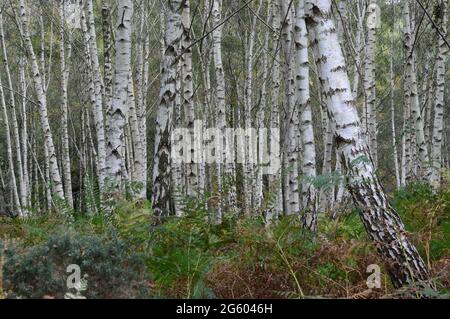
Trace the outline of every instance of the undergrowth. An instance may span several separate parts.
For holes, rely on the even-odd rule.
[[[366,283],[368,264],[383,265],[368,238],[356,210],[351,210],[331,221],[327,216],[319,216],[319,228],[316,234],[303,230],[297,217],[284,217],[268,228],[261,217],[243,218],[234,213],[225,213],[222,225],[211,225],[205,199],[198,201],[186,201],[186,214],[183,218],[169,217],[162,223],[155,223],[149,203],[126,200],[116,200],[112,214],[70,212],[70,214],[48,213],[24,219],[0,219],[0,237],[3,243],[3,285],[0,289],[7,298],[44,297],[61,298],[66,291],[65,285],[67,274],[64,269],[70,264],[79,264],[82,274],[87,275],[87,289],[83,294],[89,298],[135,297],[174,298],[374,298],[401,296],[400,292],[394,290],[384,270],[382,277],[382,288],[368,289]],[[440,297],[449,292],[450,255],[449,188],[435,193],[424,184],[415,184],[407,188],[399,190],[393,195],[393,203],[401,216],[412,238],[429,267]]]

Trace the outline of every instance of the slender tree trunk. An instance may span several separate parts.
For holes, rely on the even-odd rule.
[[[170,199],[171,193],[170,185],[171,179],[171,115],[175,106],[176,88],[176,73],[177,69],[176,60],[179,54],[179,44],[182,38],[181,17],[183,0],[169,0],[166,4],[166,15],[165,36],[165,48],[161,70],[161,84],[159,98],[159,104],[156,121],[156,127],[155,146],[153,168],[153,184],[152,201],[155,215],[160,217],[169,215],[172,212]]]
[[[444,97],[445,87],[446,65],[445,63],[448,50],[444,40],[439,36],[438,45],[438,53],[436,57],[436,87],[434,105],[434,115],[432,141],[432,167],[431,182],[436,187],[440,185],[441,173],[441,169],[443,166],[442,149],[444,122],[443,124],[444,116]],[[444,37],[447,35],[447,11],[448,5],[446,1],[440,1],[439,3],[440,7],[438,11],[441,14],[440,19],[440,30]]]
[[[13,156],[11,132],[10,128],[9,117],[7,107],[5,100],[5,96],[2,83],[0,78],[0,87],[1,103],[3,114],[3,120],[5,129],[6,141],[6,150],[7,154],[10,177],[10,190],[12,195],[13,203],[13,209],[17,210],[19,216],[22,215],[21,203],[17,186],[17,182],[15,172],[14,160]]]
[[[147,177],[148,173],[147,168],[147,121],[146,98],[148,78],[148,67],[149,59],[148,54],[145,54],[148,44],[148,33],[146,29],[147,9],[147,5],[144,1],[140,14],[140,27],[138,35],[137,56],[137,97],[136,101],[137,119],[140,137],[140,142],[142,146],[141,162],[142,176],[140,179],[142,186],[141,194],[142,198],[147,198]],[[145,58],[144,55],[148,55]]]
[[[145,199],[146,195],[145,188],[146,172],[144,160],[144,150],[143,150],[145,146],[142,142],[142,135],[140,131],[139,119],[137,113],[137,104],[135,99],[134,88],[132,73],[130,68],[128,79],[128,105],[129,123],[131,134],[132,144],[129,146],[134,150],[133,165],[133,171],[131,171],[132,181],[139,183],[141,187],[139,191],[136,196],[141,199]]]
[[[280,6],[278,1],[274,0],[272,3],[272,24],[273,32],[272,45],[273,63],[271,80],[272,84],[270,116],[270,128],[277,130],[280,134],[280,113],[279,115],[280,106],[279,102],[280,98],[280,88],[281,84],[280,77],[280,53],[278,45],[279,45],[280,23]],[[283,212],[283,205],[281,165],[274,174],[269,175],[269,190],[272,197],[269,207],[266,214],[266,219],[267,225],[271,223],[273,219],[278,217]],[[270,155],[271,165],[281,164],[281,155],[278,149],[273,149],[274,142],[270,140]],[[271,139],[275,137],[271,135]],[[281,141],[275,141],[275,143],[279,142]]]
[[[24,41],[31,63],[32,68],[34,85],[39,106],[39,109],[41,124],[44,133],[49,165],[49,171],[55,192],[59,197],[64,198],[64,194],[63,187],[58,166],[53,137],[50,127],[49,122],[47,106],[47,99],[44,90],[44,80],[39,69],[39,68],[28,29],[28,21],[26,13],[25,2],[24,0],[20,0],[20,15],[22,23],[22,29]]]
[[[174,205],[174,211],[176,216],[180,217],[184,215],[185,209],[183,200],[186,196],[186,192],[184,178],[183,161],[172,161],[171,165],[172,175],[171,173],[172,181],[172,193]],[[183,123],[181,106],[182,102],[181,91],[181,83],[182,73],[181,62],[180,60],[175,63],[177,68],[176,75],[175,104],[172,115],[172,126],[176,128],[180,127]],[[172,135],[172,151],[179,156],[185,159],[184,147],[180,152],[180,144],[184,143],[184,135]]]
[[[22,151],[20,139],[19,128],[17,118],[16,106],[14,94],[14,89],[12,81],[7,52],[5,40],[4,36],[3,21],[3,14],[0,8],[0,35],[3,55],[3,59],[9,90],[9,99],[11,111],[11,122],[17,165],[17,174],[18,172],[17,184],[19,191],[21,207],[26,206],[26,202],[27,194],[26,184],[24,179],[23,164],[23,160],[26,161],[26,159],[22,159]]]
[[[326,177],[328,182],[321,186],[320,195],[320,207],[321,211],[327,211],[331,210],[334,203],[333,200],[335,196],[334,192],[335,190],[334,185],[332,179],[332,166],[333,144],[333,125],[329,117],[327,109],[327,103],[325,100],[326,94],[322,91],[324,90],[319,77],[318,82],[319,89],[317,90],[319,99],[319,105],[321,112],[322,125],[323,139],[323,151],[322,172],[322,176]]]
[[[357,25],[355,37],[355,52],[356,50],[355,63],[353,69],[353,85],[352,90],[355,101],[358,99],[358,92],[360,81],[360,75],[362,63],[362,49],[364,40],[363,37],[363,29],[364,31],[363,22],[364,11],[360,3],[362,0],[356,0],[357,20]]]
[[[427,179],[429,176],[429,159],[428,152],[425,141],[423,119],[421,115],[416,77],[415,54],[413,47],[414,40],[410,23],[410,15],[409,2],[405,2],[404,7],[405,30],[404,32],[405,36],[406,60],[406,68],[407,76],[409,80],[407,84],[410,88],[411,119],[415,137],[415,142],[418,151],[417,166],[417,173],[419,177]]]
[[[252,128],[252,116],[251,111],[253,107],[253,78],[254,50],[256,33],[257,19],[257,14],[258,16],[262,5],[262,1],[260,1],[256,14],[252,16],[251,30],[248,33],[248,37],[246,40],[246,47],[245,51],[246,55],[246,75],[244,96],[245,100],[244,107],[244,126],[246,130],[245,141],[245,152],[244,181],[245,214],[250,214],[255,204],[255,160],[257,157],[255,150],[256,136],[253,135],[254,131]]]
[[[368,10],[367,27],[367,37],[365,62],[364,83],[365,97],[366,95],[364,113],[363,118],[365,122],[366,134],[371,156],[376,168],[378,166],[377,153],[377,132],[376,109],[375,80],[375,54],[376,32],[376,24],[375,22],[377,13],[375,9],[376,5],[374,0],[371,0]]]
[[[316,191],[312,180],[316,175],[316,153],[315,148],[310,99],[309,86],[309,68],[308,45],[308,38],[305,21],[304,0],[299,0],[296,12],[295,29],[295,41],[297,69],[297,103],[300,109],[301,145],[302,145],[301,160],[302,182],[302,207],[304,214],[302,218],[304,226],[309,229],[315,231],[317,224]]]
[[[395,107],[394,96],[395,86],[393,66],[393,57],[394,53],[393,50],[393,46],[391,43],[391,47],[390,70],[390,98],[391,120],[392,145],[393,151],[394,166],[396,181],[396,185],[398,189],[401,186],[400,171],[398,163],[397,144],[396,134],[395,121]]]
[[[181,51],[184,52],[181,59],[182,69],[182,107],[184,111],[185,119],[185,126],[189,131],[189,141],[190,148],[188,152],[190,155],[189,162],[185,164],[186,182],[186,194],[191,197],[197,196],[198,188],[198,165],[193,161],[195,160],[194,155],[196,151],[194,141],[194,129],[195,113],[193,77],[192,62],[191,35],[191,21],[189,1],[185,1],[182,16],[182,24],[183,32],[181,44]]]
[[[263,165],[265,164],[265,160],[264,156],[267,150],[267,138],[263,135],[263,131],[265,124],[265,116],[267,108],[267,84],[269,76],[268,64],[269,46],[269,39],[270,33],[268,29],[264,33],[262,60],[262,76],[261,93],[260,106],[257,112],[257,119],[258,139],[258,152],[256,173],[255,192],[255,206],[258,210],[263,202]],[[270,25],[271,0],[269,0],[267,4],[266,23]]]
[[[348,187],[355,203],[360,208],[360,216],[371,239],[375,242],[378,252],[386,262],[393,283],[396,288],[406,285],[419,284],[419,281],[425,281],[429,280],[428,272],[424,263],[417,250],[407,237],[403,223],[396,212],[388,202],[387,197],[374,172],[374,167],[369,155],[368,147],[363,138],[343,56],[333,22],[330,18],[330,0],[306,0],[306,20],[311,42],[314,48],[320,76],[323,81],[324,88],[327,93],[328,108],[331,118],[335,124],[335,138],[337,146],[337,151],[344,167],[350,176]]]
[[[222,64],[222,27],[218,26],[212,33],[212,42],[214,66],[215,71],[216,89],[217,115],[216,119],[217,127],[220,131],[222,136],[220,145],[226,145],[225,135],[226,123],[226,112],[225,89],[225,76]],[[224,162],[227,156],[225,148],[221,149],[218,154],[218,162],[216,167],[217,173],[218,192],[222,194],[223,190],[224,172],[225,164]],[[211,13],[212,17],[213,25],[217,26],[221,21],[222,0],[213,0],[212,9]],[[214,217],[214,223],[220,223],[222,219],[222,209],[223,203],[220,202]]]
[[[104,88],[103,109],[108,110],[111,106],[113,91],[113,76],[112,57],[113,43],[112,39],[111,20],[110,6],[108,4],[104,4],[102,8],[102,22],[103,44],[103,70],[104,76],[103,80],[104,84]]]
[[[116,63],[114,93],[111,106],[108,110],[108,119],[109,129],[107,133],[106,158],[106,175],[110,182],[115,184],[115,187],[121,188],[122,183],[128,179],[128,174],[125,168],[125,157],[123,152],[123,148],[125,144],[124,138],[128,112],[127,99],[129,71],[131,67],[131,31],[132,25],[131,21],[133,14],[133,1],[129,0],[119,0],[118,5],[117,14],[118,24],[116,32]]]
[[[87,41],[86,45],[88,46],[91,60],[92,75],[92,79],[94,86],[95,97],[94,112],[93,110],[96,131],[97,145],[97,169],[99,180],[99,184],[101,191],[104,186],[106,163],[106,151],[105,134],[102,96],[103,92],[102,85],[102,80],[98,56],[97,42],[93,4],[93,0],[86,0],[87,22],[89,26],[89,30],[88,35],[85,31],[85,35]],[[123,18],[121,15],[119,21]],[[118,50],[116,54],[120,54]],[[81,14],[84,15],[84,10]],[[128,84],[126,82],[122,85]]]
[[[66,64],[66,48],[65,50],[66,35],[65,22],[64,1],[62,1],[59,8],[61,21],[60,36],[61,36],[60,55],[61,81],[61,91],[62,95],[61,108],[62,114],[61,118],[62,142],[62,165],[64,181],[64,189],[65,197],[70,207],[73,207],[72,182],[71,175],[71,164],[69,144],[68,125],[68,96],[67,89],[70,70],[70,63]],[[67,40],[67,61],[70,61],[71,55],[71,43],[70,32],[68,32],[69,36]]]
[[[285,212],[289,215],[298,213],[300,208],[299,205],[298,164],[298,135],[297,131],[299,127],[299,123],[298,108],[295,104],[294,93],[294,76],[292,68],[294,64],[294,56],[292,53],[292,40],[293,35],[292,24],[292,8],[291,10],[292,1],[286,0],[281,0],[282,34],[282,47],[284,52],[285,62],[284,76],[285,78],[285,95],[284,120],[284,126],[282,131],[282,135],[283,142],[282,146],[283,160],[284,167],[287,171],[283,186],[285,202]]]
[[[20,90],[22,97],[21,103],[22,107],[22,127],[21,138],[23,165],[23,174],[26,192],[26,202],[24,205],[27,207],[31,207],[31,178],[29,170],[30,166],[28,163],[29,160],[28,155],[28,120],[27,111],[28,113],[27,104],[27,86],[25,73],[26,63],[26,58],[21,56],[19,64],[19,74]]]

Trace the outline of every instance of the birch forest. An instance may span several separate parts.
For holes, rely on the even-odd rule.
[[[450,298],[450,224],[449,17],[449,1],[441,0],[0,0],[0,299],[31,298],[256,298]]]

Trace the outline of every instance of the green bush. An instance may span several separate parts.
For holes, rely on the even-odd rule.
[[[62,234],[54,234],[49,236],[47,240],[40,244],[26,248],[20,244],[11,245],[5,252],[4,277],[4,288],[9,298],[42,298],[47,295],[56,298],[63,298],[67,290],[66,285],[67,275],[66,270],[68,265],[75,264],[80,267],[82,276],[87,275],[87,290],[82,294],[88,298],[120,298],[142,296],[149,296],[146,284],[144,260],[141,255],[129,253],[121,240],[117,239],[108,240],[98,236],[87,236],[72,232]]]

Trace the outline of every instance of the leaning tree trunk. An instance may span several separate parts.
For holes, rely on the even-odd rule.
[[[330,11],[331,7],[330,0],[306,0],[306,20],[311,42],[314,48],[319,74],[327,96],[328,111],[335,125],[335,140],[341,161],[349,176],[348,189],[360,211],[360,215],[369,236],[374,242],[380,255],[386,262],[390,276],[395,287],[417,284],[421,281],[426,281],[430,278],[426,267],[416,248],[407,237],[404,225],[397,213],[388,202],[387,196],[374,172],[374,167],[370,157],[368,147],[364,140],[343,56]]]
[[[115,186],[120,188],[122,183],[128,179],[128,174],[125,168],[125,155],[123,150],[125,143],[125,127],[127,120],[128,109],[127,104],[128,83],[129,71],[131,67],[131,31],[132,25],[131,21],[133,14],[133,0],[119,0],[117,12],[118,24],[116,32],[116,60],[115,81],[113,97],[111,106],[108,110],[108,125],[106,151],[106,176]]]
[[[64,199],[64,192],[58,165],[56,153],[52,133],[50,127],[47,106],[47,99],[44,90],[44,80],[39,69],[39,68],[31,39],[28,28],[28,19],[26,13],[25,2],[24,0],[20,0],[20,13],[24,43],[31,61],[31,65],[33,74],[33,79],[38,103],[42,130],[44,131],[45,143],[47,148],[47,152],[49,165],[49,171],[54,190],[57,196]]]
[[[165,49],[162,62],[161,73],[161,84],[159,98],[159,106],[157,112],[154,156],[153,167],[153,185],[152,202],[154,210],[156,216],[161,217],[171,214],[171,203],[170,199],[171,193],[170,185],[171,181],[171,138],[170,134],[171,120],[171,114],[175,106],[176,88],[176,84],[177,58],[179,54],[179,45],[182,36],[181,19],[182,5],[183,1],[179,0],[171,0],[166,3],[165,45]]]

